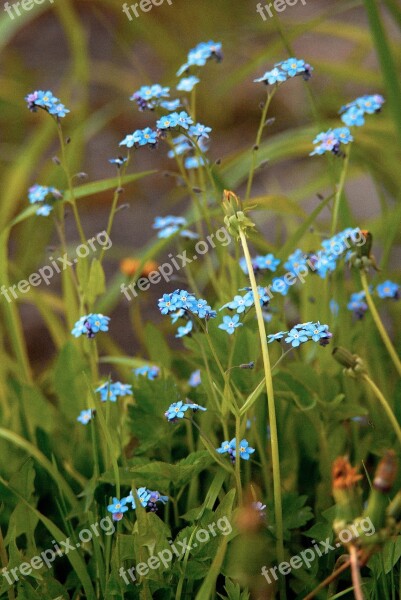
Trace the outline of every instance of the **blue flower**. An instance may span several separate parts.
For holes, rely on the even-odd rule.
[[[200,237],[199,234],[196,233],[185,229],[180,232],[180,236],[187,239],[194,240],[192,239],[197,239]]]
[[[58,100],[53,94],[51,91],[38,91],[37,93],[37,97],[35,101],[36,106],[39,106],[45,108],[51,108],[54,104],[58,102]]]
[[[346,112],[344,112],[341,118],[345,125],[349,127],[354,126],[363,126],[365,122],[364,115],[364,111],[352,105]]]
[[[184,154],[193,148],[193,143],[188,140],[184,135],[181,135],[171,141],[174,145],[174,149],[169,151],[167,155],[170,158]]]
[[[131,99],[129,100],[137,102],[140,111],[147,109],[153,109],[160,104],[160,98],[168,98],[170,90],[168,87],[163,87],[159,84],[155,84],[151,86],[143,86],[129,98]]]
[[[82,424],[87,425],[91,420],[93,416],[93,411],[90,409],[86,409],[88,410],[82,410],[77,418],[77,421],[81,422]]]
[[[179,318],[182,318],[185,314],[185,310],[183,309],[179,309],[178,311],[170,315],[172,323],[173,324],[175,324]]]
[[[157,491],[146,490],[149,495],[147,502],[147,506],[150,510],[152,512],[156,512],[157,510],[157,502],[160,502],[165,505],[168,501],[168,496],[162,495]]]
[[[199,369],[192,372],[188,381],[188,385],[191,387],[196,387],[200,385],[201,383],[201,373]]]
[[[204,66],[209,59],[214,58],[219,62],[222,60],[222,44],[210,41],[206,43],[204,42],[199,43],[196,47],[190,50],[187,56],[187,62],[183,65],[180,68],[177,72],[177,76],[180,76],[192,66]]]
[[[87,316],[87,322],[86,326],[89,331],[94,334],[98,333],[99,331],[106,332],[108,331],[108,324],[110,320],[110,317],[105,316],[99,313],[91,314]]]
[[[206,300],[202,299],[199,299],[195,301],[194,308],[193,307],[192,312],[193,312],[199,316],[199,318],[205,318],[207,314],[209,314],[212,308],[208,305]]]
[[[165,417],[166,417],[168,421],[173,422],[177,420],[177,419],[181,419],[185,417],[185,412],[191,407],[187,404],[181,401],[171,404],[165,413]]]
[[[329,151],[330,151],[337,156],[340,152],[341,143],[345,145],[352,142],[353,138],[348,127],[342,127],[320,133],[313,141],[316,147],[314,151],[309,154],[312,155],[321,155]]]
[[[207,409],[203,407],[198,404],[191,402],[193,401],[188,401],[188,405],[190,409],[194,412],[196,412],[199,410],[205,412]]]
[[[235,462],[236,452],[236,440],[234,437],[230,442],[226,441],[222,442],[221,447],[216,449],[218,453],[223,454],[228,453],[233,463]],[[250,456],[256,450],[249,446],[249,444],[246,439],[240,440],[239,446],[240,458],[245,460],[249,460]]]
[[[379,297],[383,299],[384,298],[390,298],[399,300],[400,294],[400,286],[397,284],[389,280],[387,280],[376,287],[376,291]]]
[[[368,309],[368,305],[364,302],[365,296],[365,291],[354,293],[351,295],[349,303],[347,305],[347,309],[353,312],[357,319],[362,319],[365,313]]]
[[[177,308],[181,308],[177,305],[177,300],[173,298],[173,294],[164,294],[162,298],[158,300],[158,305],[162,314],[168,314],[169,312],[173,312],[177,310]]]
[[[35,113],[38,107],[59,118],[65,117],[70,111],[61,103],[59,99],[54,96],[51,91],[45,91],[38,90],[34,92],[29,94],[25,98],[27,102],[29,110]]]
[[[180,80],[176,88],[176,89],[180,91],[191,92],[196,84],[200,82],[200,79],[194,76],[190,76]]]
[[[284,342],[291,344],[292,347],[296,347],[300,346],[301,343],[304,343],[308,341],[309,337],[307,331],[303,330],[304,329],[299,330],[295,328],[292,328],[288,333],[288,335]]]
[[[101,401],[105,402],[105,401],[109,400],[116,403],[118,397],[124,397],[128,395],[132,395],[132,386],[128,384],[123,384],[120,382],[111,383],[113,382],[106,382],[97,388],[96,392],[100,393],[101,397]]]
[[[138,143],[140,138],[139,131],[140,130],[138,130],[133,133],[128,135],[120,142],[120,146],[124,145],[130,148],[134,146]]]
[[[230,454],[232,453],[232,449],[229,441],[225,441],[221,443],[221,447],[215,450],[217,451],[217,452],[221,454],[230,453]]]
[[[304,329],[309,336],[312,341],[318,342],[323,339],[327,338],[328,326],[326,325],[321,325],[318,321],[317,323],[307,324]]]
[[[262,82],[266,84],[272,85],[281,83],[287,81],[287,74],[276,67],[271,70],[272,71],[267,71],[263,76],[253,81],[258,83]]]
[[[227,307],[232,310],[236,310],[238,314],[243,313],[246,309],[248,307],[252,306],[254,302],[253,301],[253,296],[249,296],[249,293],[243,296],[237,295],[234,298],[234,299],[219,309],[222,310]]]
[[[351,109],[355,109],[359,110],[363,114],[372,114],[376,113],[380,111],[384,102],[384,98],[378,94],[373,95],[367,95],[360,97],[344,106],[340,109],[340,113],[349,113]]]
[[[221,329],[226,331],[230,335],[234,333],[235,329],[236,328],[243,325],[242,323],[239,323],[239,316],[236,314],[231,317],[232,316],[224,316],[223,319],[223,323],[218,326]]]
[[[163,217],[157,216],[152,226],[155,229],[162,229],[171,225],[179,227],[187,224],[186,218],[182,217],[178,217],[171,215]]]
[[[159,376],[160,370],[157,366],[153,366],[145,365],[132,370],[136,376],[145,376],[150,380],[154,380]]]
[[[208,132],[209,134],[212,130],[211,128],[200,123],[195,124],[197,125],[192,125],[189,130],[189,134],[194,137],[198,139],[202,137],[207,138],[209,138]]]
[[[305,255],[303,251],[299,249],[297,249],[289,256],[287,260],[284,264],[284,268],[285,268],[290,272],[295,272],[301,268],[299,267],[303,267],[307,265]]]
[[[290,58],[280,64],[281,69],[287,73],[289,77],[294,77],[299,74],[305,72],[305,61],[294,58]]]
[[[253,262],[257,269],[267,269],[273,272],[276,271],[277,267],[281,262],[279,259],[275,258],[273,254],[269,253],[264,256],[258,256],[253,259]]]
[[[192,321],[188,321],[188,323],[184,326],[182,326],[178,327],[177,333],[175,337],[177,338],[181,338],[185,336],[190,334],[193,328],[193,323]]]
[[[188,130],[189,126],[194,123],[193,122],[192,118],[185,111],[181,111],[177,116],[177,124],[184,129]]]
[[[108,505],[107,509],[112,515],[113,520],[120,521],[123,517],[123,513],[127,512],[128,511],[128,507],[126,506],[127,500],[125,497],[120,500],[114,497],[113,500],[112,504]]]
[[[156,123],[156,127],[159,129],[163,130],[175,128],[178,124],[178,113],[174,112],[172,113],[164,116],[159,119]]]
[[[271,288],[275,293],[278,293],[284,296],[286,296],[290,287],[290,285],[286,282],[284,278],[279,278],[277,277],[272,279]]]
[[[59,103],[54,105],[48,110],[49,114],[56,116],[59,118],[64,118],[70,111],[61,103]]]
[[[94,338],[96,334],[100,331],[104,332],[108,331],[108,325],[111,318],[98,313],[83,316],[76,322],[74,327],[71,333],[76,337],[83,335],[85,335],[89,338]]]
[[[179,99],[175,99],[173,100],[160,102],[160,106],[166,110],[169,111],[176,111],[181,105],[181,103]]]
[[[136,147],[147,145],[147,144],[154,145],[157,143],[157,132],[152,130],[152,129],[148,127],[142,130],[137,130],[132,134],[127,135],[120,143],[120,146],[124,145],[130,148],[134,146]]]
[[[142,506],[146,508],[148,501],[150,497],[150,493],[145,487],[141,487],[137,489],[137,495]],[[131,503],[132,509],[135,510],[136,508],[136,504],[135,500],[132,489],[128,496],[122,499],[122,502],[124,499],[126,503]]]
[[[242,439],[239,444],[239,448],[240,458],[244,459],[245,460],[249,460],[251,454],[255,452],[255,449],[249,446],[249,444],[246,439]],[[232,451],[233,456],[236,457],[236,439],[233,439],[230,443],[230,444]]]
[[[152,129],[148,127],[139,132],[141,133],[140,137],[138,141],[139,146],[143,146],[144,145],[149,144],[153,145],[157,143],[157,132],[152,130]]]
[[[280,341],[284,336],[288,334],[288,331],[281,331],[275,334],[269,334],[268,337],[268,343],[272,343],[274,341]]]
[[[28,199],[31,204],[37,204],[38,206],[35,214],[42,216],[48,216],[53,209],[53,205],[57,200],[62,199],[62,193],[54,187],[43,186],[38,184],[35,184],[29,188],[28,193]]]
[[[318,274],[321,278],[325,278],[328,272],[333,272],[336,268],[336,260],[332,255],[327,253],[323,251],[318,251],[313,257],[314,269]]]
[[[186,169],[196,169],[200,167],[205,166],[206,162],[202,156],[199,157],[193,156],[191,157],[187,157],[184,162],[184,165]]]
[[[339,312],[339,304],[333,299],[331,299],[329,303],[329,306],[330,310],[333,315],[333,316],[337,316]]]
[[[119,168],[124,165],[127,161],[127,158],[124,158],[120,156],[119,157],[111,159],[109,159],[109,163],[114,164]]]
[[[190,293],[185,290],[176,290],[173,294],[173,298],[177,307],[177,308],[181,308],[185,309],[190,310],[194,312],[193,308],[196,300],[194,295]]]

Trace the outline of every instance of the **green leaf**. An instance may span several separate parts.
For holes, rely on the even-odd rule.
[[[156,326],[152,323],[148,322],[145,327],[145,340],[149,356],[152,362],[170,369],[172,360],[170,349],[160,328]]]
[[[92,261],[89,274],[87,286],[85,292],[88,302],[91,306],[95,302],[96,298],[104,293],[105,289],[105,276],[103,268],[100,262],[95,258]]]
[[[401,135],[401,105],[400,101],[401,95],[401,88],[399,76],[399,71],[394,60],[381,15],[378,8],[376,0],[364,0],[365,6],[381,69],[386,85],[387,97],[390,109],[392,113],[395,125],[398,131],[398,143],[400,143]]]
[[[11,539],[10,535],[15,539],[22,534],[26,534],[29,545],[35,547],[33,540],[34,531],[39,520],[28,510],[24,503],[19,502],[10,516],[9,526],[7,535],[3,543],[7,546]],[[34,485],[35,473],[32,459],[28,459],[22,466],[19,472],[13,475],[10,481],[10,486],[17,491],[30,503],[37,505],[34,501],[34,494],[35,490]]]
[[[289,391],[292,393],[292,397],[295,403],[300,410],[305,411],[313,409],[316,405],[316,394],[289,373],[281,371],[275,377],[275,385],[278,391]]]

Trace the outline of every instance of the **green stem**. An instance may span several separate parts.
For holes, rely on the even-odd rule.
[[[86,244],[86,238],[84,233],[76,204],[76,201],[72,181],[72,177],[69,170],[67,161],[66,156],[65,147],[65,143],[62,131],[61,125],[58,121],[57,128],[60,145],[61,153],[61,164],[65,174],[67,181],[68,188],[70,195],[70,199],[69,201],[72,206],[75,220],[81,242],[82,244]]]
[[[6,549],[4,544],[4,540],[1,529],[0,527],[0,563],[5,571],[6,569],[7,571],[8,559]],[[10,587],[7,593],[9,600],[15,600],[14,587]]]
[[[363,374],[363,378],[370,387],[382,406],[392,424],[394,430],[401,445],[401,428],[391,408],[386,399],[380,390],[373,381],[367,374]]]
[[[331,231],[331,237],[336,233],[337,226],[338,224],[339,210],[344,189],[345,183],[346,178],[348,170],[350,154],[351,150],[351,145],[348,151],[345,156],[342,170],[335,197],[334,202],[332,218]]]
[[[275,515],[277,538],[276,547],[278,564],[284,561],[283,521],[282,508],[281,482],[277,428],[273,383],[265,324],[259,300],[258,287],[253,269],[252,262],[246,238],[242,230],[240,228],[239,233],[247,266],[254,299],[262,352],[266,389],[268,401],[268,408],[271,437],[272,465],[273,475]],[[284,582],[280,579],[280,598],[285,599],[286,595]]]
[[[118,169],[118,184],[113,196],[113,200],[108,220],[108,223],[106,231],[107,235],[107,238],[110,238],[110,235],[119,198],[122,185],[122,176],[121,169],[125,174],[125,169],[128,163],[128,161],[123,167]],[[103,246],[99,259],[99,263],[102,263],[105,251],[105,246]]]
[[[274,88],[272,92],[268,93],[263,109],[260,123],[256,138],[256,141],[252,151],[252,157],[251,168],[249,174],[245,196],[245,200],[249,199],[251,192],[255,169],[256,167],[256,156],[260,145],[264,127],[265,127],[267,114],[271,101],[275,94],[276,88]]]
[[[240,439],[241,435],[240,430],[241,420],[239,414],[236,417],[236,429],[235,427],[236,435],[236,449],[235,468],[235,472],[236,484],[238,496],[238,504],[241,508],[242,502],[242,486],[241,482],[240,461]]]
[[[370,293],[369,287],[365,271],[361,269],[360,274],[362,284],[366,299],[368,305],[374,321],[382,340],[388,351],[393,361],[394,365],[400,376],[401,376],[401,361],[384,327],[379,314],[376,308]]]

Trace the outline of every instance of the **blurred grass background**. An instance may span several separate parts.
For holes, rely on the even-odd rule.
[[[224,60],[221,66],[213,63],[202,71],[202,82],[198,87],[198,119],[213,128],[210,159],[222,159],[220,174],[226,186],[243,193],[249,153],[254,142],[264,89],[252,82],[276,62],[294,54],[310,62],[316,70],[307,85],[300,78],[276,95],[269,115],[276,119],[266,133],[259,160],[269,159],[270,165],[257,173],[254,195],[276,194],[289,197],[291,209],[280,203],[257,216],[258,227],[265,232],[268,242],[281,246],[291,226],[304,218],[320,203],[316,194],[329,192],[333,187],[334,166],[328,161],[308,157],[314,135],[320,130],[339,125],[338,110],[343,104],[364,93],[382,93],[387,99],[382,116],[370,119],[356,134],[346,192],[351,210],[344,225],[357,224],[372,230],[376,243],[375,252],[384,267],[389,262],[388,277],[401,261],[399,191],[401,187],[400,151],[401,113],[399,93],[401,61],[401,6],[398,0],[333,1],[308,0],[306,7],[299,3],[264,21],[256,11],[256,0],[174,0],[129,21],[119,0],[54,0],[53,5],[46,1],[12,20],[4,11],[0,17],[1,73],[0,77],[1,171],[0,232],[27,204],[27,188],[34,183],[63,187],[60,171],[51,160],[58,149],[55,128],[45,114],[31,114],[25,107],[24,96],[35,89],[51,89],[72,112],[64,121],[66,133],[71,136],[70,159],[76,172],[87,172],[89,181],[114,176],[114,170],[107,160],[119,154],[118,143],[128,133],[154,123],[153,113],[139,113],[128,97],[142,85],[157,82],[175,88],[177,68],[184,62],[188,50],[201,41],[214,40],[223,42]],[[124,200],[130,207],[118,213],[112,232],[113,247],[107,254],[106,270],[109,283],[119,276],[119,259],[134,255],[154,237],[151,225],[156,214],[178,214],[187,201],[173,179],[163,175],[172,166],[163,147],[156,152],[136,152],[133,169],[140,171],[157,168],[159,173],[126,187]],[[17,282],[47,263],[56,243],[51,220],[32,218],[13,228],[9,243],[5,237],[0,256],[1,281]],[[39,369],[57,346],[57,335],[43,315],[63,312],[56,299],[61,280],[54,278],[49,289],[38,288],[40,302],[28,294],[12,309],[0,298],[5,327],[10,326],[10,310],[20,311],[29,353]],[[112,193],[106,193],[83,199],[79,205],[88,238],[105,228]],[[113,310],[113,337],[130,354],[143,343],[140,334],[127,330],[126,319],[137,320],[124,298]],[[154,302],[162,292],[161,288],[147,293],[142,305],[144,321],[157,319]],[[78,237],[71,215],[67,222],[67,236],[73,246]],[[322,211],[322,233],[329,213]],[[8,336],[3,330],[2,345],[8,346]],[[7,273],[7,249],[12,259]]]

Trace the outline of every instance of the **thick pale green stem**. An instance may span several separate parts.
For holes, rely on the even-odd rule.
[[[393,412],[386,399],[380,390],[373,381],[367,374],[363,374],[363,378],[370,387],[386,413],[392,425],[395,432],[401,445],[401,428]]]
[[[245,234],[240,230],[239,232],[247,266],[254,299],[262,352],[266,389],[268,400],[268,408],[271,438],[272,463],[274,492],[274,500],[277,543],[277,559],[278,563],[284,562],[283,522],[282,509],[281,481],[279,457],[279,452],[276,415],[273,384],[272,374],[264,320],[259,300],[258,288],[253,269],[252,262]],[[280,596],[283,600],[286,596],[284,583],[281,580],[280,591]]]
[[[399,375],[401,376],[401,361],[391,341],[381,320],[380,316],[378,312],[371,296],[367,279],[365,271],[361,269],[360,274],[362,284],[366,299],[368,305],[374,321],[379,333],[386,348],[391,357],[395,367],[397,370]]]

